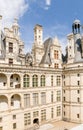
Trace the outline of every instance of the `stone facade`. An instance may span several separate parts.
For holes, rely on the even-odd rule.
[[[51,38],[51,44],[49,39],[48,41],[50,46],[47,47],[47,42],[44,48],[43,39],[43,31],[42,26],[38,25],[35,26],[34,31],[34,41],[32,49],[32,51],[26,54],[24,54],[24,44],[19,35],[19,26],[16,19],[15,19],[13,24],[11,28],[5,28],[3,33],[1,29],[0,32],[1,35],[0,40],[0,71],[0,130],[24,130],[30,128],[34,126],[34,124],[40,124],[51,121],[55,120],[57,121],[62,119],[62,70],[61,63],[62,65],[61,51],[61,47],[57,38],[56,38],[52,40]],[[48,48],[46,51],[46,47]],[[49,62],[44,62],[47,61]],[[56,65],[54,64],[57,63]]]
[[[62,55],[61,47],[58,38],[49,38],[43,42],[43,30],[42,26],[37,24],[34,29],[34,40],[32,50],[31,52],[24,53],[24,44],[19,35],[19,26],[17,20],[15,19],[13,24],[11,28],[5,28],[3,33],[0,26],[0,130],[26,130],[32,127],[36,124],[40,125],[47,122],[54,121],[62,120],[81,123],[83,122],[83,111],[82,113],[83,105],[83,98],[82,94],[83,88],[83,80],[82,82],[83,74],[83,61],[82,57],[83,51],[82,53],[83,48],[82,44],[83,39],[80,32],[80,21],[75,21],[72,27],[73,29],[73,33],[67,36],[68,40],[68,45],[66,49],[66,56]],[[0,19],[1,21],[1,16]]]

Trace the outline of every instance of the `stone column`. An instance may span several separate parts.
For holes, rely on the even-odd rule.
[[[22,89],[23,87],[23,74],[20,74],[20,83]]]
[[[10,74],[7,74],[7,88],[10,88]]]

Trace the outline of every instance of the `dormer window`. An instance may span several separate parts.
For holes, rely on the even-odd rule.
[[[13,53],[13,43],[9,42],[9,52],[12,53]]]
[[[58,59],[59,57],[59,52],[56,50],[54,50],[54,59]]]

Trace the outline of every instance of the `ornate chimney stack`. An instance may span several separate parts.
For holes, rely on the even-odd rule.
[[[0,56],[2,54],[2,50],[1,41],[1,36],[2,24],[2,16],[0,14]]]

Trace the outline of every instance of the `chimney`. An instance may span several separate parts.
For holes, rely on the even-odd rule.
[[[2,28],[2,15],[0,15],[0,32]]]

